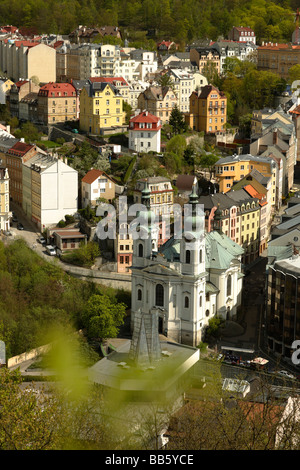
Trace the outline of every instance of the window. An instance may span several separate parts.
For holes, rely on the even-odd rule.
[[[158,306],[164,306],[164,289],[162,285],[161,284],[157,284],[156,286],[156,290],[155,305]]]
[[[185,296],[184,304],[184,308],[189,308],[189,300],[188,296]]]
[[[142,290],[140,289],[138,289],[137,300],[140,301],[142,300]]]
[[[143,245],[140,243],[138,247],[138,255],[139,257],[143,257]]]
[[[231,295],[232,285],[232,279],[231,275],[228,275],[227,280],[227,296]]]
[[[199,254],[199,262],[202,263],[202,249],[200,249]]]
[[[185,261],[188,265],[189,264],[191,260],[190,255],[190,250],[187,250],[186,253],[186,257]]]

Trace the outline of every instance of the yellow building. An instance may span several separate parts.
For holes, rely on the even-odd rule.
[[[125,113],[123,110],[123,98],[119,93],[115,86],[110,83],[93,81],[89,80],[89,86],[83,88],[80,95],[80,129],[91,134],[102,134],[106,132],[112,132],[116,129],[122,127],[125,123]]]
[[[0,168],[0,230],[8,231],[10,227],[10,223],[9,220],[12,214],[9,210],[9,177],[7,168]]]
[[[262,175],[272,178],[272,183],[276,188],[276,178],[274,161],[270,158],[250,155],[235,155],[231,156],[225,157],[217,161],[215,165],[215,174],[219,187],[219,192],[229,192],[233,184],[239,181],[247,175],[254,169],[258,170]],[[275,195],[274,197],[274,205],[275,203]]]
[[[227,99],[224,93],[220,91],[215,87],[211,85],[206,85],[198,92],[193,92],[190,96],[190,112],[185,115],[185,118],[189,126],[194,130],[199,132],[212,133],[223,132],[225,129],[225,125],[227,121]]]

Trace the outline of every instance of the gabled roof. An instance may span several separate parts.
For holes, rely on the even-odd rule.
[[[130,122],[151,123],[156,123],[161,120],[160,119],[160,118],[154,115],[147,111],[144,111],[135,116],[130,119]]]
[[[86,175],[82,178],[82,182],[89,184],[91,184],[98,178],[103,175],[113,182],[115,181],[103,171],[102,171],[95,169],[90,169],[92,170],[88,171]]]

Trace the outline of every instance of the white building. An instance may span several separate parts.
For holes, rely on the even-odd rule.
[[[189,98],[193,91],[202,87],[208,84],[206,77],[199,72],[188,72],[184,70],[172,68],[167,73],[174,82],[174,92],[176,93],[178,101],[178,105],[181,112],[189,112]]]
[[[23,196],[23,209],[27,217],[36,224],[38,228],[42,231],[47,227],[57,224],[61,220],[68,214],[73,215],[78,210],[78,172],[69,166],[61,160],[48,155],[37,154],[24,163],[22,169]]]
[[[132,287],[131,320],[134,329],[136,315],[157,312],[159,317],[159,331],[172,340],[193,346],[198,345],[203,338],[203,334],[209,320],[217,315],[221,316],[225,319],[233,319],[237,313],[237,309],[241,302],[242,281],[241,266],[241,258],[243,249],[223,234],[216,231],[204,234],[204,213],[199,213],[198,198],[194,188],[189,201],[192,210],[190,216],[184,219],[184,230],[180,232],[180,236],[171,238],[160,249],[158,253],[152,248],[156,246],[154,237],[158,230],[152,232],[153,227],[151,221],[155,217],[150,208],[150,190],[146,187],[143,192],[142,202],[148,210],[142,212],[143,219],[140,229],[141,237],[133,241]]]
[[[161,120],[157,117],[147,111],[144,111],[130,119],[129,126],[129,149],[134,150],[138,152],[146,152],[153,151],[159,153],[161,146]]]

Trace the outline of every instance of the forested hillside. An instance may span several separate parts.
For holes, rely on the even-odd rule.
[[[215,41],[222,34],[225,38],[233,25],[251,26],[255,30],[258,40],[283,41],[290,41],[292,33],[295,27],[295,13],[300,0],[148,0],[0,0],[0,23],[33,28],[36,33],[53,33],[68,34],[80,24],[87,25],[117,25],[126,32],[124,36],[130,38],[131,33],[135,31],[146,31],[150,29],[155,32],[154,39],[162,38],[175,40],[183,45],[195,39],[207,37]]]

